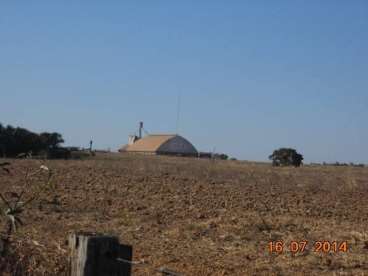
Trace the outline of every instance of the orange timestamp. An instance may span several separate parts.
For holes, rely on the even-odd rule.
[[[342,242],[332,241],[334,242],[326,241],[318,241],[314,242],[304,241],[292,241],[286,244],[282,241],[272,241],[268,243],[268,250],[270,254],[282,254],[286,252],[289,252],[293,254],[299,254],[311,250],[316,253],[347,253],[349,249],[347,241]],[[312,244],[312,249],[311,247]]]

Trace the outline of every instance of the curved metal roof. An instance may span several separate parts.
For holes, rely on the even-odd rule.
[[[161,135],[155,134],[157,135],[149,135],[143,138],[142,138],[133,144],[124,146],[120,151],[123,152],[162,152],[160,151],[166,152],[166,151],[170,152],[174,152],[177,150],[173,149],[175,150],[170,149],[170,145],[169,141],[175,138],[179,138],[179,141],[184,141],[185,144],[188,144],[191,151],[196,151],[196,150],[191,144],[191,143],[184,138],[178,135],[167,134]],[[183,150],[181,149],[178,151],[180,152]]]
[[[124,151],[131,152],[156,152],[159,148],[161,146],[168,141],[173,138],[177,136],[175,135],[149,135],[139,140],[133,144],[126,147],[125,147]]]

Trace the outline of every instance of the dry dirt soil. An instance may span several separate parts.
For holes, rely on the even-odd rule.
[[[1,274],[6,275],[5,271],[17,271],[19,275],[66,275],[68,268],[68,246],[66,242],[68,234],[77,231],[96,232],[117,235],[122,243],[132,245],[134,250],[134,261],[145,263],[134,267],[134,275],[160,275],[155,269],[163,267],[189,275],[368,275],[368,168],[332,167],[274,168],[269,165],[234,161],[216,161],[166,157],[120,156],[122,155],[99,155],[93,159],[73,161],[9,160],[11,173],[0,172],[0,193],[10,200],[26,186],[24,198],[38,197],[20,215],[24,223],[11,238],[11,251],[0,258]],[[348,252],[315,253],[312,246],[315,241],[348,242]],[[53,173],[52,183],[47,188],[40,185],[46,171],[32,176],[25,182],[25,172],[37,170],[44,163]],[[304,252],[292,255],[287,246],[291,241],[308,241],[309,245]],[[286,246],[283,254],[269,254],[268,242],[283,240]],[[3,217],[0,224],[2,230],[6,221]]]

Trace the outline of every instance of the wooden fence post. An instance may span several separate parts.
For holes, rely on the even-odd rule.
[[[77,276],[131,276],[131,271],[132,251],[132,246],[121,245],[117,237],[86,233],[76,233],[69,236],[69,246],[71,251],[70,260],[70,276]],[[118,260],[126,260],[123,262]]]

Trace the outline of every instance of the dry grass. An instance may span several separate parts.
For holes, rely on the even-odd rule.
[[[368,190],[368,168],[330,167],[274,168],[267,165],[229,161],[212,162],[205,160],[153,157],[138,157],[114,155],[101,155],[92,160],[76,161],[47,161],[47,166],[53,169],[56,191],[50,191],[50,197],[56,194],[59,201],[55,203],[49,201],[32,203],[23,216],[25,224],[14,237],[17,256],[31,275],[61,275],[66,273],[68,252],[65,242],[69,232],[83,230],[109,233],[119,236],[122,242],[133,245],[135,260],[145,260],[150,266],[135,268],[134,275],[155,275],[152,269],[164,266],[188,275],[357,275],[363,275],[368,268],[368,206],[365,201]],[[266,244],[271,240],[348,241],[350,246],[349,253],[320,254],[310,251],[294,256],[287,252],[281,255],[269,255]],[[16,190],[22,185],[22,172],[31,167],[38,168],[42,161],[32,160],[11,160],[13,177],[0,173],[0,193]]]

